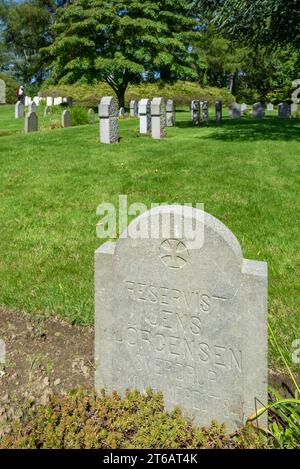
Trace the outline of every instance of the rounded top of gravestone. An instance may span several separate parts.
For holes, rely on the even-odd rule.
[[[150,109],[151,103],[150,99],[141,99],[138,104],[138,110],[139,114],[146,114],[150,112]]]
[[[174,111],[174,100],[170,99],[168,99],[166,103],[166,110],[169,111]]]
[[[118,104],[116,99],[112,96],[104,96],[101,100],[98,109],[99,113],[99,117],[117,117],[118,115]]]

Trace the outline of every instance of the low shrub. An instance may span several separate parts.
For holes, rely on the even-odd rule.
[[[155,96],[162,96],[166,99],[174,99],[176,105],[189,105],[192,99],[196,98],[208,100],[211,103],[218,99],[222,100],[224,104],[228,105],[235,100],[228,90],[211,87],[202,87],[196,83],[179,81],[173,84],[169,84],[160,81],[153,83],[142,83],[138,85],[130,85],[127,90],[125,97],[126,102],[128,106],[131,99],[152,98]],[[105,83],[100,83],[96,85],[64,85],[48,86],[46,82],[41,91],[41,95],[66,96],[71,96],[77,105],[96,108],[102,96],[110,96],[115,94],[109,85]]]
[[[82,391],[72,391],[68,396],[62,397],[52,396],[47,405],[34,407],[29,401],[23,408],[23,416],[12,424],[8,433],[0,438],[0,448],[71,448],[136,449],[217,448],[256,448],[269,447],[266,436],[256,433],[251,425],[232,436],[226,434],[224,426],[220,426],[216,423],[212,423],[211,427],[201,429],[193,426],[191,421],[184,418],[180,410],[176,409],[172,412],[166,412],[164,408],[163,399],[160,393],[155,394],[150,391],[141,394],[136,391],[126,393],[126,397],[122,398],[115,392],[110,397],[103,392],[99,397],[94,393]]]
[[[86,108],[82,106],[73,106],[68,110],[70,111],[71,119],[71,125],[74,126],[88,124],[88,113]]]

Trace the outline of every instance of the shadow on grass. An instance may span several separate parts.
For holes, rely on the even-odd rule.
[[[279,119],[276,117],[267,117],[262,120],[248,118],[234,119],[224,118],[221,125],[218,125],[211,121],[208,125],[202,123],[200,126],[196,126],[190,121],[177,122],[175,127],[182,128],[187,128],[204,129],[216,130],[216,131],[204,136],[199,135],[199,138],[204,139],[210,139],[222,141],[240,141],[271,140],[281,140],[286,141],[293,140],[300,141],[300,119]]]

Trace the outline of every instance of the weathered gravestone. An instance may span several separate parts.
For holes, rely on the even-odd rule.
[[[274,105],[272,103],[268,103],[267,106],[267,111],[274,111]]]
[[[6,85],[4,80],[0,79],[0,104],[6,104]]]
[[[244,113],[247,111],[248,107],[246,103],[242,103],[241,106],[241,112]]]
[[[102,143],[111,144],[118,143],[118,104],[115,98],[111,96],[107,97],[103,97],[100,102],[98,109],[100,121],[100,142]]]
[[[168,99],[166,103],[166,126],[169,127],[173,127],[175,124],[176,117],[175,114],[175,107],[174,102],[172,99]]]
[[[192,120],[193,124],[198,125],[200,124],[200,104],[199,100],[193,100],[191,104],[191,106]]]
[[[265,117],[265,109],[262,103],[258,102],[253,105],[253,117],[256,118],[261,119]]]
[[[267,403],[267,263],[243,259],[240,243],[228,228],[215,218],[199,210],[180,206],[166,206],[147,211],[129,225],[127,239],[123,234],[118,241],[105,243],[95,252],[95,335],[96,389],[115,390],[123,394],[127,388],[136,389],[142,392],[148,388],[163,392],[166,408],[170,410],[178,405],[199,425],[209,425],[213,419],[226,424],[229,431],[233,431],[244,424],[247,418],[255,412],[255,408]],[[201,234],[197,242],[183,233],[189,232],[193,225]],[[148,239],[138,239],[137,232],[152,233]]]
[[[94,124],[95,122],[95,113],[93,109],[91,107],[88,111],[88,123],[90,124]]]
[[[28,112],[25,116],[25,133],[28,133],[33,132],[38,130],[38,118],[35,112],[31,111],[32,112]]]
[[[216,122],[217,124],[221,124],[222,120],[222,102],[221,100],[217,100],[215,103],[215,108]]]
[[[149,99],[141,99],[138,104],[139,122],[140,134],[147,134],[151,132],[151,100]]]
[[[278,117],[284,119],[292,118],[291,117],[291,104],[285,103],[280,103],[278,106]]]
[[[164,98],[158,97],[153,99],[151,102],[151,134],[153,139],[161,139],[166,136],[165,129],[165,103]]]
[[[61,120],[61,124],[63,128],[65,128],[70,127],[71,123],[71,116],[69,111],[68,110],[64,110],[62,113]]]
[[[22,102],[20,101],[18,101],[15,105],[15,117],[16,119],[23,118],[24,116],[24,106]]]
[[[44,116],[50,115],[49,114],[51,111],[51,107],[46,105],[44,111]]]
[[[207,101],[203,101],[202,106],[202,114],[204,122],[207,123],[209,122],[209,102]]]
[[[133,117],[137,117],[138,115],[138,101],[134,100],[131,100],[130,103],[130,116]]]
[[[235,102],[229,106],[229,113],[230,117],[234,119],[237,118],[241,117],[241,105]]]
[[[28,111],[29,113],[32,112],[37,113],[37,106],[35,102],[33,101],[31,101],[28,107]]]

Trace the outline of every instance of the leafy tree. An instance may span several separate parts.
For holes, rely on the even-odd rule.
[[[226,32],[236,39],[241,39],[254,41],[258,44],[271,45],[291,45],[295,47],[300,47],[300,7],[299,0],[194,0],[192,3],[194,8],[198,8],[202,13],[203,11],[213,13],[215,23],[221,31]]]
[[[117,95],[120,106],[124,106],[124,97],[128,84],[157,73],[162,79],[173,80],[180,78],[196,77],[196,73],[192,67],[194,59],[194,51],[190,46],[193,38],[198,35],[197,21],[189,10],[189,3],[185,0],[109,0],[77,0],[66,8],[60,9],[53,29],[55,40],[48,49],[54,59],[52,65],[52,82],[70,83],[85,81],[89,83],[97,81],[106,81]]]
[[[9,68],[16,78],[26,83],[30,83],[33,80],[38,83],[42,82],[46,75],[45,64],[45,57],[41,56],[40,49],[50,44],[51,40],[51,36],[49,30],[53,16],[55,5],[52,0],[29,0],[23,3],[9,2],[2,1],[0,5],[0,17],[2,25],[1,39],[2,49],[5,48],[6,54],[3,60],[4,63],[3,68]]]

